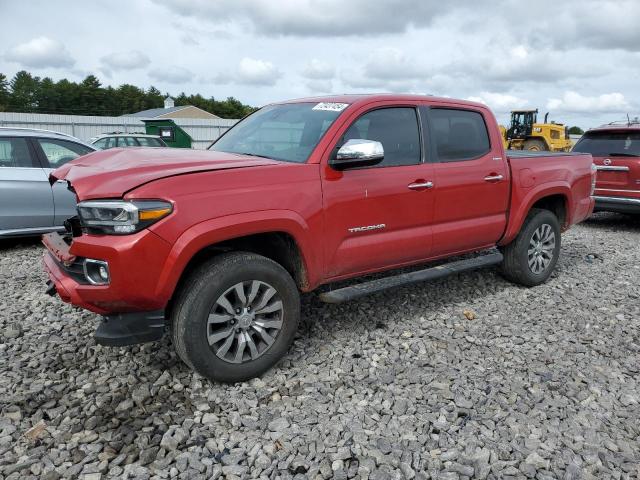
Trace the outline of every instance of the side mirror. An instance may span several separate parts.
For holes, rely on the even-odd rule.
[[[384,150],[381,142],[363,139],[351,139],[341,146],[336,155],[336,159],[330,159],[329,165],[336,170],[342,170],[359,167],[376,165],[382,161],[384,157]]]

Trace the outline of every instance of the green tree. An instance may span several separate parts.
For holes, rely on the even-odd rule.
[[[10,97],[9,83],[6,76],[0,72],[0,111],[4,111],[8,110],[8,105]]]
[[[580,135],[584,134],[584,130],[577,126],[573,126],[569,128],[569,134],[576,135]]]
[[[20,71],[8,83],[6,75],[0,74],[0,110],[23,112],[34,112],[83,115],[98,115],[115,116],[163,106],[163,102],[168,93],[164,95],[156,88],[152,86],[145,90],[134,85],[124,84],[117,87],[103,87],[96,76],[90,75],[78,83],[64,79],[54,82],[49,76],[42,79],[25,71]],[[192,105],[224,118],[240,118],[255,110],[251,107],[232,97],[219,101],[213,97],[207,98],[200,94],[187,94],[183,92],[174,98],[176,106]]]
[[[10,82],[11,90],[11,96],[9,104],[12,109],[19,112],[33,112],[37,110],[37,92],[39,88],[40,81],[39,77],[34,77],[29,73],[25,71],[19,71]]]

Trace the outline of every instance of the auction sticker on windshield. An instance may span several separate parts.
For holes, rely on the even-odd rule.
[[[322,102],[314,106],[312,110],[336,111],[338,112],[343,110],[350,104],[344,103],[328,103]]]

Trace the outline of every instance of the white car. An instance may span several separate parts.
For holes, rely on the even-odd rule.
[[[90,139],[90,143],[96,148],[102,150],[119,147],[121,148],[125,147],[167,147],[166,143],[158,136],[139,133],[112,133],[99,135]]]
[[[64,230],[63,222],[76,214],[76,196],[68,190],[66,182],[49,183],[49,172],[80,156],[93,152],[96,148],[86,144],[72,136],[46,130],[19,128],[0,127],[0,238],[7,237],[36,235],[57,230]]]

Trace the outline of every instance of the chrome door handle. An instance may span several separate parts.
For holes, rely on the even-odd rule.
[[[504,178],[502,174],[501,176],[500,174],[498,175],[494,175],[486,176],[484,179],[485,181],[490,182],[497,182],[503,179]]]
[[[408,184],[408,188],[412,190],[429,189],[433,187],[433,182],[429,181],[425,181],[427,182],[414,183]]]

